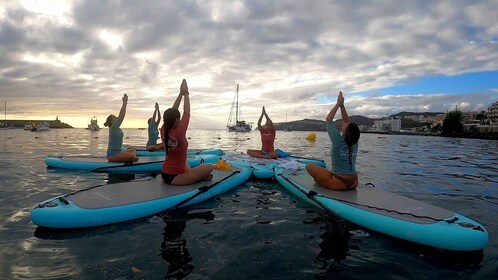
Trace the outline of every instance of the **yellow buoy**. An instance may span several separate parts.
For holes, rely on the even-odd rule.
[[[306,138],[307,140],[314,141],[316,140],[316,134],[314,133],[309,133]]]

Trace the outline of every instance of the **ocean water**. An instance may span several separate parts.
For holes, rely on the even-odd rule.
[[[98,228],[60,231],[39,229],[31,222],[30,211],[35,204],[54,196],[95,185],[136,179],[147,175],[117,174],[60,171],[45,168],[44,157],[51,155],[105,155],[108,131],[91,132],[83,129],[55,129],[48,132],[37,133],[21,130],[0,130],[0,279],[498,279],[498,141],[416,136],[365,134],[361,135],[357,165],[361,184],[372,182],[377,187],[436,205],[470,217],[485,226],[490,235],[489,245],[480,253],[465,254],[442,251],[415,245],[360,228],[348,222],[337,219],[310,205],[298,200],[277,183],[267,180],[251,180],[215,198],[174,213],[168,219],[146,218]],[[259,132],[231,133],[221,130],[192,130],[188,131],[190,148],[220,148],[226,151],[243,151],[260,146]],[[317,141],[306,141],[307,132],[289,132],[277,131],[276,146],[295,155],[323,158],[330,167],[330,142],[325,132],[317,132]],[[147,130],[125,129],[125,144],[144,145],[147,137]]]

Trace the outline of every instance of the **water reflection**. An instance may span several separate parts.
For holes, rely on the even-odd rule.
[[[127,182],[135,179],[136,177],[136,175],[135,174],[127,173],[110,173],[108,174],[107,183],[110,184],[122,182]]]
[[[319,264],[322,271],[319,276],[324,276],[322,275],[342,271],[343,269],[341,262],[345,260],[349,254],[350,245],[349,243],[351,235],[349,226],[343,220],[327,221],[324,222],[322,219],[328,219],[321,216],[321,227],[324,231],[320,236],[322,240],[318,245],[321,250],[314,260],[314,262]]]
[[[197,212],[189,213],[185,209],[181,209],[167,213],[162,217],[166,225],[163,232],[164,240],[161,244],[161,255],[164,260],[169,263],[166,279],[183,279],[189,275],[195,267],[192,265],[193,258],[190,254],[187,247],[187,240],[182,236],[186,226],[187,222],[196,219],[202,219],[206,221],[212,221],[215,217],[214,213],[211,211],[198,212],[198,210],[193,210]]]

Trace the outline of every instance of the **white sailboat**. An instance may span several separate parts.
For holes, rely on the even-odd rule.
[[[232,105],[229,118],[227,124],[227,128],[229,132],[250,132],[252,128],[252,126],[245,121],[243,120],[239,120],[240,115],[239,98],[238,100],[239,89],[239,85],[237,85],[236,92],[236,94],[233,102]],[[235,119],[234,117],[235,114]]]
[[[4,111],[5,109],[4,118],[4,122],[2,123],[0,123],[0,130],[12,129],[11,128],[11,127],[12,126],[8,125],[6,118],[6,113],[7,111],[6,106],[6,102],[5,100]]]

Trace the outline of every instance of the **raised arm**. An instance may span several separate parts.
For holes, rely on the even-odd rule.
[[[184,100],[184,114],[186,113],[190,114],[190,104],[188,87],[187,83],[185,79],[183,79],[180,90],[180,94],[183,94]]]
[[[158,110],[157,109],[157,105],[158,105],[156,102],[154,112],[152,118],[153,121],[156,122],[156,118]]]
[[[344,104],[343,103],[341,107],[340,105],[341,114],[343,122],[344,123],[350,123],[350,120],[345,108]]]
[[[154,121],[156,121],[156,112],[157,114],[157,120],[156,124],[159,125],[161,120],[161,116],[158,103],[156,101],[155,106],[154,118],[153,116]]]
[[[346,111],[344,104],[344,99],[342,91],[340,91],[339,94],[338,98],[337,103],[338,104],[341,111],[341,115],[343,123],[346,124],[350,122],[349,117]]]
[[[342,106],[343,106],[344,100],[342,93],[342,91],[340,91],[338,96],[336,104],[334,106],[328,114],[326,118],[326,121],[329,122],[333,121],[334,118],[336,114],[338,109]]]
[[[263,106],[264,114],[266,119],[266,123],[271,126],[273,126],[273,122],[272,121],[268,115],[264,107]]]
[[[262,111],[260,117],[258,121],[258,128],[259,130],[263,129],[262,124],[261,125],[263,117],[265,114],[264,106],[263,105]]]
[[[122,105],[118,118],[123,119],[124,119],[126,112],[126,110],[128,98],[127,94],[125,93],[123,97],[122,96],[122,101],[123,101]]]
[[[182,88],[181,86],[179,94],[174,103],[172,107],[173,108],[178,109],[182,98],[183,96]],[[183,83],[182,81],[182,85],[183,87]]]

